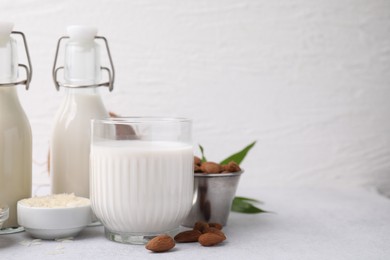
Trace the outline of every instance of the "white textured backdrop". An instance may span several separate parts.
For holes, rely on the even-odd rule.
[[[259,141],[242,166],[247,170],[241,181],[239,193],[244,195],[247,187],[295,185],[362,186],[381,190],[390,194],[390,0],[278,0],[270,1],[240,0],[194,0],[136,1],[104,0],[98,1],[0,0],[0,19],[16,22],[15,30],[22,30],[27,36],[34,67],[34,74],[30,92],[26,92],[20,87],[20,97],[32,125],[34,141],[34,184],[49,184],[45,167],[51,124],[64,92],[55,92],[51,77],[51,69],[57,39],[64,34],[67,25],[76,24],[96,25],[100,34],[108,38],[116,67],[117,77],[114,93],[102,88],[102,94],[107,108],[120,114],[185,116],[194,119],[194,141],[203,145],[209,158],[218,161],[255,140]]]

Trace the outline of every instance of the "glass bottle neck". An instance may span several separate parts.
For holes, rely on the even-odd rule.
[[[74,41],[70,40],[67,44],[65,48],[64,80],[66,84],[78,86],[98,84],[101,78],[100,57],[99,48],[98,44],[94,41],[86,42],[82,42]]]
[[[1,56],[0,63],[0,83],[5,84],[15,82],[17,79],[17,68],[18,64],[17,51],[16,41],[12,38],[10,37],[8,41],[0,43],[0,58]]]

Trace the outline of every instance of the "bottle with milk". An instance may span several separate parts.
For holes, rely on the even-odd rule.
[[[75,195],[88,198],[89,196],[89,163],[90,141],[90,129],[91,119],[97,119],[109,117],[97,88],[105,85],[112,91],[114,79],[114,70],[110,53],[106,38],[97,35],[97,29],[93,27],[83,26],[69,26],[67,29],[68,36],[61,37],[58,42],[53,71],[53,77],[57,90],[61,87],[65,93],[65,97],[56,115],[52,132],[50,155],[50,171],[52,182],[52,193],[75,193]],[[104,42],[111,66],[111,70],[102,66],[100,60],[100,45],[96,42],[100,40]],[[60,47],[62,41],[66,41],[64,49],[64,66],[56,67]],[[108,82],[100,83],[102,70],[108,72]],[[63,72],[63,81],[62,83],[57,80],[57,75],[61,69]]]
[[[30,125],[25,113],[19,101],[16,89],[17,85],[25,85],[28,90],[32,75],[32,69],[25,37],[22,32],[12,31],[13,27],[13,23],[0,22],[0,203],[8,204],[9,208],[9,218],[4,224],[0,233],[11,233],[20,231],[17,222],[17,214],[16,209],[18,200],[31,197],[32,181],[32,137]],[[28,62],[28,66],[23,64],[18,64],[17,43],[13,36],[19,37],[23,40]],[[25,70],[25,80],[18,80],[18,68],[21,67]]]

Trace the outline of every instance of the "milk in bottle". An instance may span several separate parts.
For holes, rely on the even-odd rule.
[[[113,75],[110,75],[110,82],[106,83],[98,83],[101,79],[100,48],[97,39],[103,38],[107,44],[105,38],[96,36],[97,31],[96,28],[84,26],[71,26],[67,28],[68,37],[60,38],[67,40],[65,48],[63,74],[64,76],[64,83],[59,83],[56,78],[58,69],[53,68],[53,72],[55,83],[58,87],[62,87],[65,93],[65,97],[56,115],[52,132],[51,143],[51,163],[52,193],[75,193],[75,195],[89,198],[89,162],[90,140],[90,120],[108,117],[108,113],[105,108],[98,90],[99,86],[109,86],[112,90],[113,79]],[[113,73],[113,66],[111,72],[107,69],[109,73]],[[56,62],[57,60],[58,49],[57,47]],[[108,45],[106,45],[108,51]]]
[[[8,204],[9,208],[9,218],[4,224],[0,233],[11,233],[17,231],[17,214],[16,209],[18,200],[31,197],[32,181],[32,137],[30,125],[25,113],[19,101],[16,88],[20,84],[24,84],[28,88],[31,78],[31,65],[25,38],[23,33],[19,32],[12,32],[13,24],[11,23],[0,22],[0,203]],[[29,66],[23,65],[18,65],[25,69],[27,79],[21,81],[17,79],[18,75],[17,41],[11,36],[21,36],[24,41],[26,52],[28,58]]]

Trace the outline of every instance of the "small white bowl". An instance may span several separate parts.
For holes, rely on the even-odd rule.
[[[18,222],[20,226],[24,227],[26,231],[32,236],[36,238],[45,239],[49,240],[76,236],[88,225],[92,222],[92,212],[90,204],[85,206],[81,206],[57,208],[32,207],[24,204],[19,201],[17,207]]]

